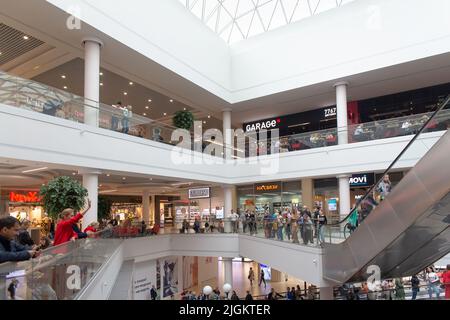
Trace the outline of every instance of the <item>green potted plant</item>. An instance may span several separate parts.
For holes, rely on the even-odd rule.
[[[85,206],[85,200],[88,195],[88,191],[76,180],[70,177],[62,176],[54,179],[40,188],[40,194],[42,198],[42,205],[49,216],[56,219],[63,210],[67,208],[71,208],[78,211]]]
[[[194,117],[192,113],[192,112],[185,110],[180,110],[175,113],[173,119],[173,124],[175,127],[184,129],[189,130],[191,129],[194,123]]]

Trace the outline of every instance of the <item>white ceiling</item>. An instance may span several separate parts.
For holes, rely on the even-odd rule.
[[[143,87],[168,97],[172,97],[181,104],[202,111],[204,115],[210,114],[220,120],[223,108],[233,108],[233,125],[238,126],[244,122],[303,111],[334,104],[334,93],[333,84],[342,79],[335,79],[259,97],[233,104],[227,102],[189,79],[181,76],[139,52],[97,30],[88,24],[83,24],[82,30],[68,30],[64,28],[67,18],[67,14],[44,0],[36,0],[32,2],[24,0],[2,0],[2,10],[0,20],[42,40],[54,50],[60,50],[62,65],[76,57],[82,58],[83,54],[81,39],[86,36],[95,36],[101,39],[105,44],[102,54],[102,68],[124,79],[133,81]],[[348,93],[351,100],[357,100],[444,83],[450,82],[450,54],[440,54],[429,57],[344,77],[350,84]],[[157,36],[164,37],[164,29],[153,33]],[[163,39],[174,43],[183,39]],[[74,87],[81,86],[79,77]],[[79,3],[93,4],[93,1],[83,1]],[[28,75],[34,67],[28,66]],[[185,64],[185,68],[195,68]],[[72,59],[66,60],[69,54]],[[110,97],[111,102],[117,99]],[[205,48],[204,53],[210,53]],[[189,47],[185,51],[189,54]],[[54,76],[60,69],[56,69]]]

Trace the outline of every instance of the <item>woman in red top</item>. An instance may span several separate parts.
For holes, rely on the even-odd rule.
[[[96,222],[92,222],[87,228],[85,228],[83,232],[88,234],[88,236],[92,236],[94,234],[98,231],[99,223],[95,221]]]
[[[446,269],[448,269],[443,273],[442,278],[442,283],[444,284],[445,288],[445,299],[449,300],[450,298],[450,264],[448,264]]]
[[[70,241],[73,236],[74,236],[73,225],[77,223],[85,214],[89,210],[91,206],[90,200],[88,200],[88,207],[83,211],[74,216],[74,210],[70,208],[63,210],[59,216],[60,220],[57,225],[55,233],[54,242],[54,246]]]

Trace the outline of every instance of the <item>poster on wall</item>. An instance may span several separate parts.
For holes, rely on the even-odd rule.
[[[160,292],[161,286],[161,275],[160,260],[156,260],[156,283],[157,283],[156,287],[158,290],[158,292]]]
[[[216,217],[216,219],[223,219],[224,217],[224,208],[222,207],[216,207],[215,213]]]
[[[328,200],[328,210],[331,211],[336,211],[337,209],[337,200],[336,198],[332,198]]]
[[[260,264],[260,267],[261,269],[264,273],[264,279],[270,281],[271,281],[271,268],[266,265],[262,264]]]
[[[178,267],[177,263],[178,261],[177,257],[171,257],[163,259],[163,271],[162,269],[163,275],[163,298],[171,296],[178,292]]]
[[[150,290],[153,285],[157,286],[156,263],[154,260],[150,261],[135,263],[134,267],[133,280],[133,300],[150,300]]]
[[[183,256],[183,290],[193,287],[197,286],[198,284],[198,257],[191,257]]]

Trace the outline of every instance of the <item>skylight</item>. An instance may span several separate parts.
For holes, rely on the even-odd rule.
[[[200,19],[210,28],[225,40],[229,44],[251,37],[300,20],[331,9],[339,7],[355,0],[179,0],[185,7]]]

